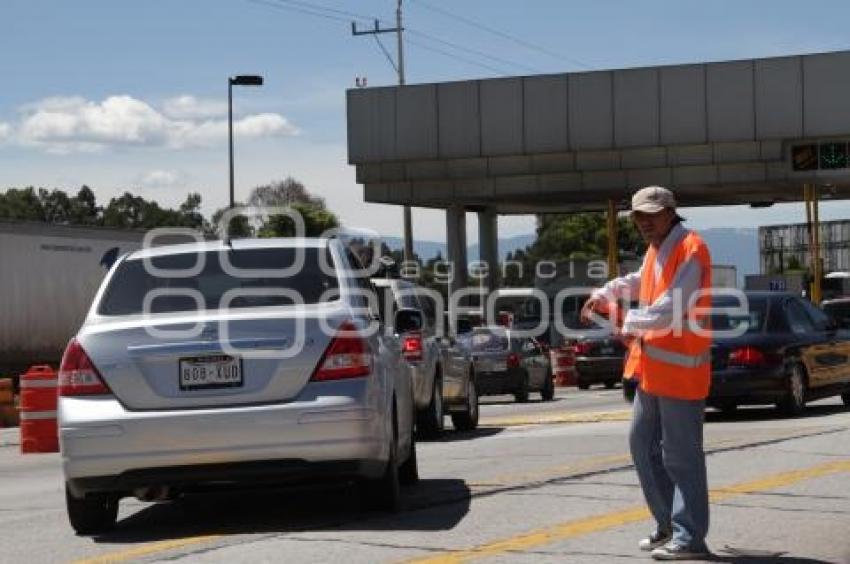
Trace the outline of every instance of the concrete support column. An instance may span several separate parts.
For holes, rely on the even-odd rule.
[[[465,209],[459,205],[454,205],[446,209],[447,231],[447,260],[452,264],[453,276],[449,284],[449,298],[455,290],[465,287],[467,283],[466,225],[465,218]]]
[[[494,208],[489,207],[482,211],[478,212],[480,260],[488,264],[487,276],[482,280],[482,284],[488,293],[498,288],[499,280],[498,225],[498,217]]]

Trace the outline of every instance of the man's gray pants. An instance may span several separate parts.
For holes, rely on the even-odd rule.
[[[660,529],[673,531],[673,542],[695,549],[704,549],[709,523],[709,509],[705,457],[703,447],[703,427],[705,404],[704,400],[685,400],[656,396],[638,389],[635,397],[632,423],[630,433],[630,447],[632,456],[647,504]]]

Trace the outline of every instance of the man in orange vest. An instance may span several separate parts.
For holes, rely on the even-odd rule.
[[[582,309],[582,319],[588,319],[593,311],[604,311],[619,300],[638,301],[639,307],[627,312],[620,331],[629,344],[629,353],[624,371],[625,377],[639,379],[629,439],[632,457],[647,504],[657,524],[656,530],[638,544],[641,550],[650,551],[655,560],[699,559],[710,556],[705,541],[709,523],[709,504],[703,438],[704,407],[710,384],[710,334],[706,315],[710,306],[711,264],[707,246],[698,235],[682,226],[673,193],[664,187],[650,186],[637,191],[632,198],[632,219],[649,246],[639,271],[612,280],[593,293]]]

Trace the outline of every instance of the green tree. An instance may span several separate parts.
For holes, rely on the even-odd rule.
[[[102,224],[101,214],[102,210],[97,204],[95,194],[87,185],[83,185],[80,189],[75,197],[70,199],[70,211],[68,220],[70,224],[77,225],[97,225]]]
[[[533,244],[508,256],[507,260],[522,263],[522,269],[510,265],[506,268],[507,274],[502,282],[504,286],[513,287],[533,286],[536,264],[541,261],[560,261],[601,259],[607,256],[607,223],[605,214],[593,212],[570,214],[549,214],[538,216],[537,238]],[[630,219],[618,217],[617,232],[617,244],[620,259],[636,258],[644,253],[646,245]]]
[[[16,220],[45,221],[45,213],[43,205],[38,195],[33,187],[29,187],[24,189],[10,188],[4,193],[0,195],[0,218]]]
[[[310,237],[320,236],[326,230],[339,227],[339,221],[334,214],[323,207],[306,203],[296,203],[290,206],[293,210],[301,214],[304,222],[305,236]],[[259,237],[291,237],[296,235],[296,228],[293,219],[287,215],[272,215],[266,220],[257,233]]]

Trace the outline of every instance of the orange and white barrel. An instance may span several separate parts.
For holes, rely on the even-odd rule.
[[[31,367],[20,379],[20,423],[21,453],[47,453],[59,451],[58,436],[57,411],[58,380],[56,371],[48,365],[39,365]]]

